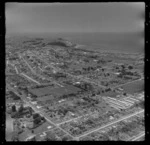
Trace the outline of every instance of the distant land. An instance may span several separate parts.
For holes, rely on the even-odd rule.
[[[46,39],[51,42],[54,40],[55,40],[60,37],[72,42],[80,45],[86,49],[92,49],[103,51],[125,53],[144,53],[144,38],[142,33],[100,33],[96,32],[98,33],[49,33],[25,34],[16,34],[14,35],[18,36],[37,37]]]

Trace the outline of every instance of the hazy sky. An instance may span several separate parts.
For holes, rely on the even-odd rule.
[[[144,10],[145,6],[144,3],[121,3],[116,3],[73,3],[67,4],[53,3],[55,4],[49,3],[6,3],[6,33],[10,33],[39,32],[139,32],[143,31],[144,27]]]

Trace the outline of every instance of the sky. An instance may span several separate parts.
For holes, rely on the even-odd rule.
[[[110,3],[6,3],[5,7],[6,29],[6,34],[17,33],[42,33],[46,32],[47,33],[52,32],[56,33],[67,32],[142,32],[144,29],[144,18],[145,6],[144,2],[130,2],[126,3],[120,2],[112,2],[114,3],[108,2]]]

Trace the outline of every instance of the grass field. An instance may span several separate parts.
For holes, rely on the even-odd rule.
[[[52,88],[49,86],[41,88],[29,89],[29,93],[30,92],[35,95],[39,97],[46,95],[52,94],[50,95],[58,96],[68,94],[75,93],[79,91],[80,91],[80,89],[76,87],[69,85],[65,85],[64,87],[54,88]]]
[[[141,81],[136,81],[132,83],[125,85],[122,87],[124,90],[124,92],[131,93],[129,94],[139,93],[143,91],[144,91],[144,80],[139,80]]]
[[[111,91],[108,92],[102,93],[102,97],[103,96],[115,97],[119,94],[118,93]]]

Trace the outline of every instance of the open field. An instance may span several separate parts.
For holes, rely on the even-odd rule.
[[[49,87],[45,87],[36,89],[29,89],[29,93],[30,92],[35,95],[40,97],[41,96],[48,95],[52,95],[59,96],[65,94],[63,95],[68,94],[75,93],[79,91],[80,91],[80,89],[73,86],[65,85],[67,86],[55,88],[54,89],[48,86]]]
[[[126,84],[128,85],[124,85],[121,87],[125,90],[123,91],[130,94],[139,93],[143,91],[144,91],[144,83],[145,85],[144,80],[138,80],[140,81],[136,81],[132,83]]]

